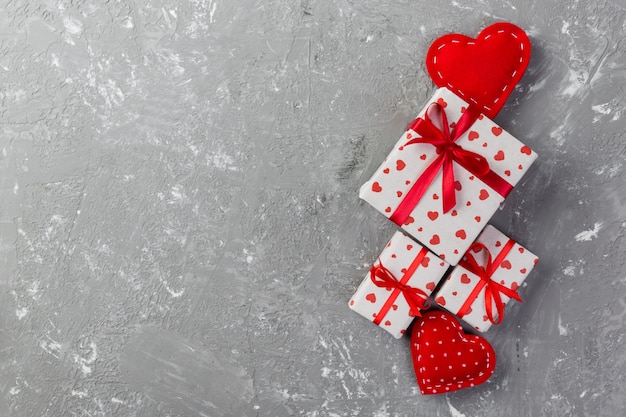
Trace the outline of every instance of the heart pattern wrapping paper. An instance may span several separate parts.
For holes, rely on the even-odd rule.
[[[401,227],[437,255],[455,266],[498,208],[505,198],[476,176],[458,164],[454,163],[456,206],[449,213],[444,213],[442,204],[443,172],[438,174]],[[363,184],[360,190],[360,197],[389,218],[400,204],[420,175],[437,156],[437,149],[429,144],[405,144],[418,134],[408,129],[397,142],[382,164],[369,180]],[[480,118],[455,142],[463,148],[483,156],[487,161],[492,172],[512,186],[516,185],[537,157],[536,153],[486,117]],[[448,120],[453,122],[459,119],[468,104],[446,89],[441,87],[428,102],[439,103],[445,110]],[[427,106],[419,115],[424,116]]]
[[[448,269],[449,265],[400,231],[397,231],[385,246],[374,266],[383,266],[403,285],[419,289],[423,294],[423,298],[427,299]],[[398,338],[402,336],[415,317],[402,290],[388,286],[378,287],[372,279],[372,273],[370,269],[350,300],[349,304],[350,308]]]
[[[492,323],[487,312],[487,302],[496,302],[484,296],[488,288],[484,287],[478,291],[475,291],[481,280],[477,274],[467,269],[460,263],[452,271],[437,292],[435,299],[437,304],[460,317],[478,331],[485,332],[491,327]],[[504,255],[495,270],[490,279],[514,291],[518,290],[539,260],[532,252],[515,242],[491,225],[488,225],[475,241],[484,245],[486,250],[469,250],[470,255],[475,257],[479,266],[484,267],[487,263],[487,250],[494,259],[500,255]],[[509,301],[509,297],[502,295],[500,300],[505,304]],[[465,312],[461,312],[463,305],[467,305]],[[496,314],[493,318],[503,320]],[[510,241],[510,248],[506,249]]]

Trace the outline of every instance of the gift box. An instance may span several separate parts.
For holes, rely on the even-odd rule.
[[[430,295],[449,267],[448,263],[440,259],[435,255],[403,233],[398,231],[393,236],[354,294],[349,303],[350,308],[390,333],[396,338],[400,338],[416,316],[420,316],[420,310],[428,307]]]
[[[482,114],[476,114],[475,109],[445,88],[440,88],[396,144],[391,152],[371,178],[360,188],[360,197],[404,229],[409,234],[451,265],[456,265],[471,244],[501,203],[537,157],[533,151]]]
[[[538,261],[535,255],[493,227],[488,225],[483,231],[464,256],[460,263],[454,268],[437,293],[435,299],[436,303],[458,316],[477,330],[483,332],[487,331],[492,325],[500,323],[504,317],[504,307],[511,298],[522,301],[516,292]]]

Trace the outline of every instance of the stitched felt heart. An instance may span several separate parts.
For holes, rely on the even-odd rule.
[[[446,87],[493,120],[522,76],[529,62],[531,46],[528,38],[524,31],[511,23],[501,22],[487,27],[474,39],[458,34],[444,35],[433,42],[428,51],[426,59],[427,70],[437,86]]]
[[[451,314],[441,311],[431,311],[424,314],[413,327],[411,337],[411,348],[417,380],[422,394],[434,394],[450,392],[464,388],[476,386],[486,381],[492,374],[495,368],[496,360],[495,352],[487,340],[479,336],[466,334],[457,320]]]

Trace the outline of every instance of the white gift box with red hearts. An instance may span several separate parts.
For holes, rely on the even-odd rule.
[[[435,297],[436,303],[458,316],[477,330],[483,332],[487,331],[492,324],[487,314],[487,307],[485,295],[487,286],[477,287],[481,281],[480,277],[463,266],[466,258],[454,268],[438,290]],[[499,263],[489,279],[516,292],[538,261],[536,255],[512,240],[501,232],[489,224],[475,241],[485,246],[491,255],[492,260]],[[476,259],[478,266],[484,267],[487,263],[487,251],[470,249],[468,253]],[[507,304],[510,298],[501,293],[501,299],[503,306]],[[505,317],[498,317],[496,312],[493,317],[500,320]],[[492,304],[493,310],[496,311],[495,304]],[[502,259],[497,261],[498,256]]]
[[[426,300],[440,281],[450,265],[400,231],[397,231],[393,236],[352,297],[349,303],[351,309],[378,325],[390,333],[396,338],[400,338],[414,319],[411,309],[403,291],[396,287],[377,286],[372,279],[372,272],[374,267],[383,267],[404,286],[418,289]]]
[[[456,204],[453,210],[444,213],[442,203],[442,172],[438,173],[408,217],[401,226],[407,232],[451,265],[456,265],[505,198],[459,164],[453,163],[456,193]],[[406,144],[412,139],[420,136],[410,128],[402,136],[382,164],[369,180],[360,188],[360,197],[386,216],[390,218],[421,175],[438,156],[435,146],[425,143]],[[471,127],[454,142],[465,150],[481,155],[487,160],[490,170],[512,188],[522,177],[538,155],[485,116],[480,115]],[[452,127],[469,105],[446,88],[439,88],[428,103],[439,103],[445,110],[448,121]],[[427,110],[427,105],[418,116],[423,118]]]

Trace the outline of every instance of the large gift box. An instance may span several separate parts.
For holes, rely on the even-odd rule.
[[[482,114],[478,114],[467,103],[445,88],[440,88],[411,125],[370,180],[361,187],[360,197],[385,215],[451,265],[456,265],[502,202],[537,157],[533,151]]]
[[[349,303],[351,309],[383,328],[395,337],[400,338],[416,316],[420,315],[420,310],[429,306],[429,297],[450,265],[401,232],[397,231],[393,236],[354,294]]]
[[[493,227],[488,225],[469,249],[462,260],[452,271],[436,294],[435,301],[444,308],[454,313],[476,329],[482,332],[486,331],[494,324],[500,323],[503,319],[505,306],[511,298],[521,301],[517,290],[539,260],[535,255]]]

